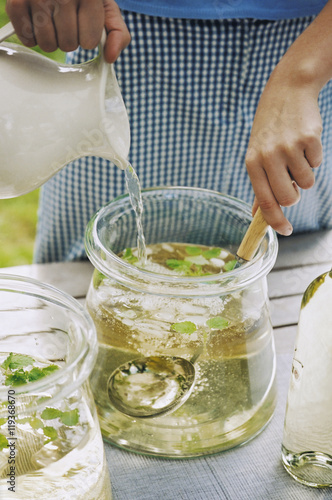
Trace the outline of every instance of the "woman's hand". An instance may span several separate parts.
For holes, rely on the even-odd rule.
[[[287,207],[297,203],[300,198],[299,188],[304,189],[312,188],[314,181],[314,170],[321,164],[323,157],[321,138],[322,122],[318,106],[318,96],[322,88],[332,77],[332,0],[329,0],[323,10],[297,39],[287,51],[272,73],[262,94],[254,120],[246,158],[246,164],[256,197],[252,211],[259,205],[267,222],[278,232],[284,235],[292,234],[292,226],[282,213],[281,206]]]
[[[51,52],[59,48],[66,52],[76,50],[79,45],[84,49],[94,49],[100,41],[102,32],[105,26],[108,35],[105,47],[105,57],[107,62],[111,63],[115,61],[121,52],[130,42],[130,35],[123,19],[119,8],[113,0],[7,0],[6,11],[15,29],[16,34],[24,45],[31,47],[38,45],[46,52]]]
[[[322,123],[317,101],[318,93],[309,85],[304,82],[293,81],[291,68],[287,69],[282,62],[281,67],[276,69],[271,76],[261,97],[254,120],[246,158],[247,168],[256,197],[254,209],[259,205],[267,222],[280,234],[289,235],[292,231],[292,226],[285,217],[280,206],[286,207],[293,205],[299,201],[300,195],[298,187],[302,189],[310,189],[314,183],[314,170],[322,163],[322,146],[321,141]]]

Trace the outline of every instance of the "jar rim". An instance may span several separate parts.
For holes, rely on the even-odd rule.
[[[32,278],[9,274],[0,274],[0,295],[2,291],[26,295],[37,298],[44,302],[51,303],[60,307],[65,307],[77,315],[84,327],[78,329],[75,333],[79,340],[72,345],[74,349],[71,353],[70,362],[66,362],[61,368],[36,381],[29,382],[29,384],[15,385],[15,395],[39,392],[51,386],[56,386],[59,381],[59,387],[63,387],[61,390],[57,391],[52,400],[65,397],[83,384],[89,376],[92,370],[97,357],[97,337],[94,324],[90,316],[80,303],[70,295],[63,291],[55,287]],[[0,400],[7,399],[8,389],[12,386],[0,386]],[[71,379],[74,370],[76,374],[75,380]],[[71,380],[71,383],[63,384],[66,379]]]
[[[204,286],[204,295],[218,295],[222,292],[228,293],[248,286],[253,282],[268,274],[277,259],[278,243],[275,231],[270,226],[257,252],[252,260],[231,271],[206,276],[192,277],[158,273],[137,267],[125,261],[104,244],[98,233],[98,225],[103,218],[109,217],[113,210],[119,207],[127,208],[130,204],[129,193],[117,197],[99,209],[89,222],[86,229],[85,244],[87,256],[96,269],[108,278],[114,279],[135,290],[150,293],[157,293],[161,295],[186,296],[201,295]],[[174,187],[155,187],[142,189],[143,206],[144,208],[144,197],[159,194],[163,191],[168,192],[175,192],[181,197],[181,192],[186,193],[190,191],[203,196],[213,196],[231,205],[242,214],[248,221],[248,226],[251,219],[251,209],[249,205],[240,199],[208,189],[176,186]],[[162,283],[164,291],[159,291]]]

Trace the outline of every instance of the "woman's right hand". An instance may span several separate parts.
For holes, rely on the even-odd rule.
[[[29,47],[37,45],[46,52],[52,52],[58,48],[66,52],[76,50],[80,45],[84,50],[93,49],[99,44],[104,26],[107,32],[107,40],[105,46],[105,57],[107,62],[111,63],[115,61],[122,51],[130,42],[130,35],[119,8],[114,0],[7,0],[6,11],[15,29],[16,34],[23,44]]]

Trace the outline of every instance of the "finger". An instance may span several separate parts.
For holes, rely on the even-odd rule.
[[[252,215],[253,217],[256,212],[259,206],[256,196],[255,196],[252,207]]]
[[[303,153],[299,152],[297,158],[288,158],[288,166],[290,173],[292,179],[295,180],[298,186],[303,189],[309,189],[314,185],[315,181],[315,176],[313,170],[306,159]]]
[[[309,141],[307,141],[304,151],[304,155],[309,164],[311,168],[316,168],[320,166],[323,160],[323,150],[321,140],[316,137],[317,138],[313,138]]]
[[[92,50],[99,44],[104,26],[104,8],[102,0],[96,0],[92,2],[89,0],[83,0],[80,4],[78,15],[78,19],[79,43],[82,48],[86,50]]]
[[[299,191],[294,188],[292,181],[293,180],[289,172],[284,153],[276,151],[272,154],[268,151],[265,151],[258,162],[257,157],[255,157],[255,163],[247,156],[247,167],[250,178],[253,185],[256,196],[258,196],[257,188],[261,188],[261,182],[264,178],[263,170],[265,174],[264,186],[268,181],[269,189],[273,194],[275,199],[278,204],[285,207],[295,205],[299,200]],[[264,193],[260,192],[261,199],[264,198]],[[261,168],[257,167],[257,163],[261,165]],[[309,166],[306,167],[310,170]]]
[[[76,50],[79,44],[79,39],[77,15],[77,7],[76,3],[72,2],[60,2],[54,11],[53,16],[53,22],[55,27],[58,47],[65,52],[68,52]]]
[[[276,230],[280,234],[286,236],[290,235],[292,233],[293,229],[290,223],[284,215],[280,206],[274,195],[265,171],[262,167],[260,167],[255,169],[255,173],[252,173],[251,180],[256,197],[254,204],[253,211],[258,205],[260,206],[264,217],[268,224]],[[294,187],[291,188],[295,191]]]
[[[24,2],[17,4],[11,0],[7,0],[6,7],[6,11],[14,27],[16,34],[20,40],[25,46],[30,47],[34,47],[37,43],[35,38],[30,10],[27,2]]]
[[[34,37],[35,37],[37,43],[42,50],[46,52],[54,52],[57,48],[57,39],[55,29],[53,22],[53,3],[49,5],[48,4],[34,3],[31,6],[31,16],[33,24]]]
[[[127,27],[123,19],[119,8],[113,0],[108,0],[105,4],[105,25],[108,36],[105,47],[105,58],[107,62],[112,63],[115,61],[125,47],[129,45],[131,38]]]

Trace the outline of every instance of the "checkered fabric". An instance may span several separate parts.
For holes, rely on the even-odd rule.
[[[131,146],[129,158],[139,177],[142,187],[179,185],[202,187],[226,193],[252,204],[254,195],[246,170],[244,160],[254,114],[261,93],[272,70],[287,49],[311,21],[310,17],[277,21],[261,21],[249,19],[225,20],[190,20],[153,17],[124,11],[124,17],[132,36],[132,42],[114,65],[129,115],[131,130]],[[41,193],[38,230],[34,261],[40,262],[81,259],[85,258],[84,235],[86,224],[97,209],[126,190],[124,173],[106,160],[94,157],[79,159],[67,166],[43,187]],[[332,86],[330,81],[321,93],[319,102],[324,125],[323,139],[324,163],[316,172],[316,182],[314,188],[302,192],[301,203],[284,210],[297,232],[332,227],[332,155],[331,126]],[[71,62],[77,63],[93,58],[95,52],[79,50],[71,55]]]

